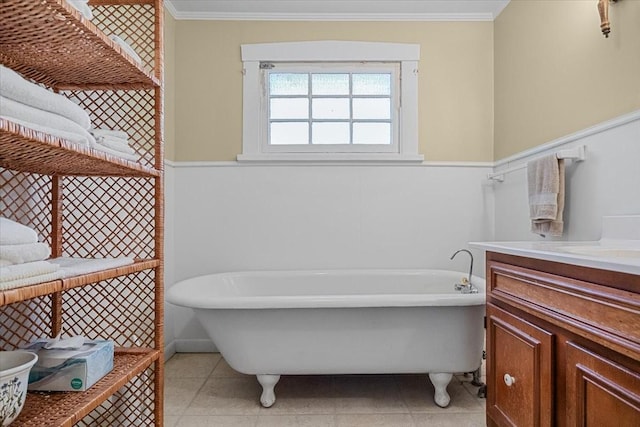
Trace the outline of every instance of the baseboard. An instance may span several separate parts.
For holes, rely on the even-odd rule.
[[[205,353],[218,352],[218,350],[214,343],[210,340],[204,339],[177,339],[174,341],[175,345],[175,352],[180,353]]]
[[[164,356],[165,362],[169,360],[176,352],[176,349],[175,340],[172,341],[165,345],[164,352]]]

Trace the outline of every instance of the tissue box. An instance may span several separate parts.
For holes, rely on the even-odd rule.
[[[114,345],[112,341],[98,340],[87,340],[79,349],[44,349],[47,340],[39,340],[27,347],[28,350],[36,352],[38,356],[38,361],[32,368],[30,372],[28,389],[38,391],[84,391],[88,389],[105,375],[113,369]]]

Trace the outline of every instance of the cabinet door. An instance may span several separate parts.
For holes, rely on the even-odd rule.
[[[567,345],[567,421],[569,427],[577,426],[590,427],[640,427],[640,374],[600,355],[569,341]]]
[[[553,422],[553,371],[552,367],[553,347],[553,334],[488,303],[487,310],[488,321],[487,396],[487,415],[497,426],[515,426],[519,427],[538,426],[550,426]]]

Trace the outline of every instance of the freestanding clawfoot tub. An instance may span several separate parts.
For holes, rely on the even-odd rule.
[[[263,389],[260,401],[265,408],[275,403],[274,387],[282,374],[361,374],[428,373],[435,390],[434,401],[444,408],[451,401],[446,389],[453,373],[474,371],[480,367],[483,347],[483,319],[485,311],[485,281],[475,276],[470,280],[479,293],[462,293],[453,287],[465,277],[462,273],[439,270],[335,270],[331,271],[276,271],[223,273],[197,277],[179,282],[168,290],[167,299],[170,303],[193,308],[199,320],[229,365],[239,372],[256,376]]]

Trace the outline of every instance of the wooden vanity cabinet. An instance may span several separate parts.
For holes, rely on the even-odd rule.
[[[544,426],[640,427],[640,276],[491,252],[487,252],[487,426]]]

